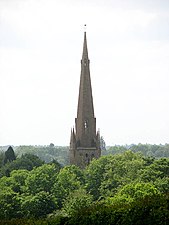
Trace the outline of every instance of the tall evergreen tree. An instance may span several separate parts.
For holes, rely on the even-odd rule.
[[[7,162],[11,162],[17,159],[16,158],[16,157],[13,149],[10,145],[8,149],[7,150],[6,152],[5,150],[4,164],[9,163]]]

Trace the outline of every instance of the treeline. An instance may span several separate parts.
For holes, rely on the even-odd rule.
[[[69,163],[69,147],[67,146],[55,146],[51,143],[50,145],[46,146],[13,146],[13,148],[17,157],[20,157],[25,154],[30,154],[38,156],[41,160],[47,163],[52,162],[50,161],[55,160],[58,162],[63,166],[68,165]],[[133,152],[137,153],[139,152],[143,154],[144,156],[149,157],[161,158],[168,157],[169,159],[169,144],[161,145],[163,144],[157,145],[145,144],[141,144],[135,145],[137,144],[133,144],[129,145],[121,145],[109,146],[105,149],[106,148],[103,148],[102,153],[102,155],[107,155],[111,154],[115,155],[116,154],[123,153],[126,151],[130,150]],[[5,146],[7,147],[0,147],[0,166],[2,161],[4,153],[7,149],[9,147]]]
[[[117,154],[122,153],[126,151],[131,150],[131,151],[136,153],[139,152],[143,154],[144,156],[149,157],[153,157],[157,158],[168,157],[169,159],[169,144],[161,145],[163,144],[158,145],[154,144],[155,145],[149,144],[141,144],[135,145],[137,144],[132,144],[130,145],[119,145],[111,146],[107,147],[107,150],[102,151],[103,156],[104,155],[111,154]]]
[[[7,175],[0,178],[0,219],[1,223],[6,225],[11,224],[42,224],[59,225],[63,224],[72,225],[78,224],[91,225],[103,224],[107,225],[111,224],[120,225],[145,225],[156,225],[167,225],[169,222],[169,158],[164,158],[156,159],[153,157],[146,157],[139,153],[135,153],[130,150],[120,154],[103,156],[97,160],[95,159],[83,170],[73,165],[61,167],[56,161],[47,164],[41,161],[41,165],[35,165],[30,169],[15,169],[10,171]],[[17,159],[2,166],[1,169],[5,166],[9,165],[17,161]]]
[[[60,164],[64,166],[69,164],[69,148],[66,146],[53,146],[55,145],[51,143],[50,145],[46,146],[12,146],[12,147],[14,150],[16,157],[19,158],[23,155],[28,154],[35,155],[39,157],[40,159],[46,163],[48,163],[54,160],[58,161]],[[7,147],[0,147],[0,164],[3,159],[4,155],[4,153],[8,148],[10,146],[5,146]]]

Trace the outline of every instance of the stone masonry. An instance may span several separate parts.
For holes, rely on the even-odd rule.
[[[83,51],[81,63],[81,73],[79,91],[79,95],[77,111],[77,118],[75,118],[75,130],[74,127],[71,131],[70,149],[69,154],[70,152],[70,163],[78,166],[82,168],[83,168],[90,163],[90,161],[94,158],[99,158],[101,154],[100,143],[100,135],[98,131],[96,134],[96,119],[94,115],[94,110],[92,93],[92,89],[90,75],[90,69],[89,67],[90,61],[88,57],[87,40],[86,36],[86,32],[84,32],[84,38]]]

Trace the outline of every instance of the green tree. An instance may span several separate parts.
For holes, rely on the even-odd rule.
[[[99,188],[100,194],[100,195],[104,197],[108,196],[112,196],[116,193],[119,188],[139,178],[139,172],[143,167],[144,169],[144,161],[141,155],[137,153],[133,153],[132,151],[127,151],[122,154],[112,156],[110,159],[109,163],[106,164],[105,169],[104,175]]]
[[[53,186],[56,182],[56,179],[59,171],[58,168],[56,168],[54,164],[51,165],[45,164],[41,166],[33,169],[34,170],[30,171],[29,176],[26,178],[25,183],[26,189],[29,194],[35,194],[41,191],[43,191],[51,193]]]
[[[2,167],[4,163],[4,159],[5,155],[3,151],[0,151],[0,167]]]
[[[106,204],[105,202],[95,202],[90,206],[86,208],[81,208],[79,211],[78,209],[69,220],[68,225],[76,225],[81,224],[86,225],[90,224],[91,225],[108,225],[112,224],[125,225],[137,224],[138,225],[152,225],[156,224],[161,225],[167,225],[169,221],[169,213],[168,209],[169,205],[167,196],[156,195],[149,197],[148,196],[130,203],[121,202],[121,203]]]
[[[18,198],[18,194],[13,191],[10,187],[6,187],[5,189],[0,191],[0,220],[5,219],[20,218],[22,215],[20,208],[20,199]]]
[[[48,146],[20,146],[16,148],[16,152],[19,157],[20,157],[25,154],[32,154],[38,156],[39,158],[47,163],[49,163],[53,160],[57,160],[61,165],[67,165],[69,164],[69,160],[68,153],[69,147],[55,146],[52,143]]]
[[[38,193],[37,193],[34,195],[30,195],[23,197],[21,204],[21,208],[24,214],[24,217],[30,218],[33,217],[37,218],[42,217],[46,217],[46,215],[52,212],[57,209],[57,202],[55,198],[47,192],[42,191]]]
[[[16,157],[13,149],[10,145],[8,149],[7,150],[6,152],[5,150],[4,164],[9,163],[7,162],[11,162],[17,159],[16,158]]]
[[[26,155],[21,156],[21,158],[17,158],[16,160],[9,163],[5,164],[6,165],[2,167],[0,173],[1,177],[4,176],[10,176],[10,172],[14,170],[24,169],[28,170],[32,170],[35,166],[36,167],[40,166],[45,163],[37,157],[37,156],[29,154],[24,154]]]
[[[157,195],[161,194],[160,193],[158,190],[153,184],[149,183],[130,183],[121,188],[118,192],[112,199],[118,199],[118,197],[122,197],[121,199],[125,200],[126,201],[136,201],[138,199],[142,199],[148,196],[149,197]]]
[[[63,204],[63,208],[67,215],[69,216],[73,216],[75,213],[83,208],[86,208],[90,206],[92,202],[92,195],[88,194],[87,193],[85,189],[81,188],[79,189],[74,191],[70,193],[68,197],[64,200]]]
[[[159,159],[157,159],[153,161],[153,163],[149,165],[144,168],[143,169],[140,174],[140,179],[143,181],[148,182],[152,181],[153,183],[156,179],[166,177],[169,175],[169,159],[163,158]]]
[[[162,177],[164,178],[159,178],[155,180],[153,184],[154,184],[154,185],[161,193],[165,194],[169,193],[169,177]]]
[[[7,188],[11,188],[11,190],[15,192],[20,194],[24,192],[25,192],[25,181],[28,175],[29,175],[29,171],[25,170],[15,170],[11,172],[11,176],[9,177],[4,176],[1,178],[0,179],[0,190],[6,190]]]
[[[88,193],[92,194],[95,200],[99,198],[100,196],[100,191],[99,189],[102,182],[104,178],[105,170],[107,163],[108,165],[110,161],[113,156],[103,156],[98,159],[99,160],[93,159],[92,161],[89,165],[88,168],[87,166],[84,172],[85,174],[85,185],[88,192]]]
[[[71,166],[66,166],[60,170],[60,171],[57,177],[56,181],[54,185],[53,191],[58,201],[59,206],[61,209],[63,201],[65,200],[72,191],[77,190],[82,187],[83,187],[84,183],[84,178],[83,171],[78,167],[74,165],[69,165]]]

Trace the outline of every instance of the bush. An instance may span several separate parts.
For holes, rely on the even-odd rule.
[[[165,196],[160,196],[156,196],[146,197],[142,199],[136,201],[129,204],[120,203],[111,205],[108,205],[103,202],[97,202],[91,206],[86,208],[83,208],[76,212],[70,219],[68,223],[70,225],[76,225],[80,224],[87,225],[108,225],[112,224],[121,225],[165,225],[169,224],[169,198]]]

